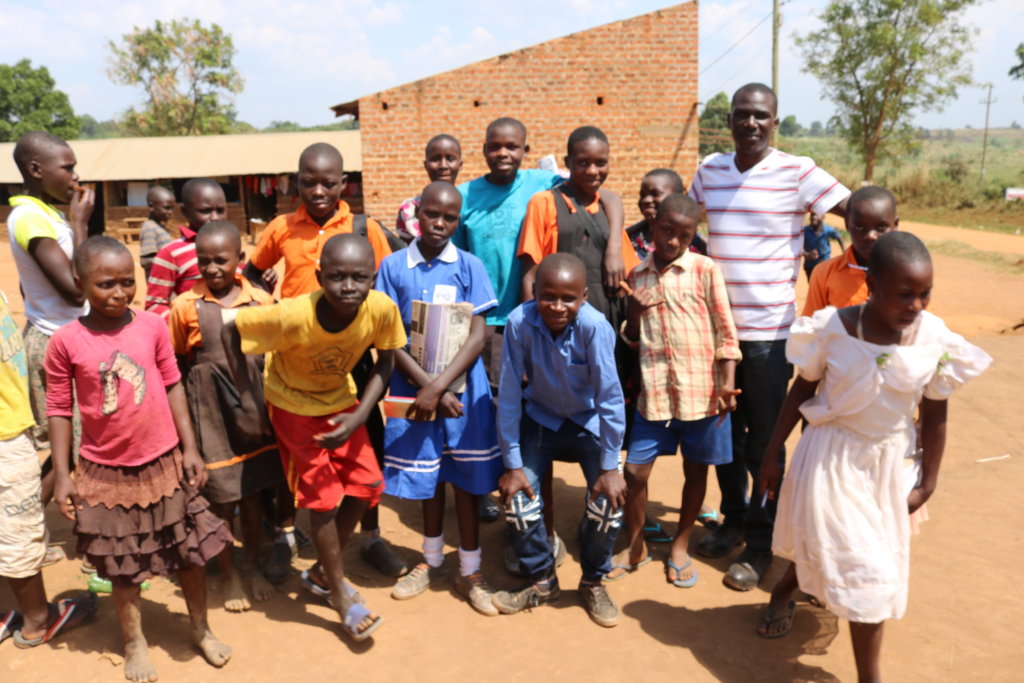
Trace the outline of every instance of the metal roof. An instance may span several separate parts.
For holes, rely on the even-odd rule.
[[[178,137],[143,137],[69,141],[78,159],[77,170],[83,181],[141,180],[286,173],[296,171],[300,153],[307,146],[317,142],[326,142],[338,148],[342,153],[346,172],[361,171],[362,164],[360,134],[359,130],[300,132]],[[0,183],[16,184],[22,181],[13,159],[14,143],[0,143]]]

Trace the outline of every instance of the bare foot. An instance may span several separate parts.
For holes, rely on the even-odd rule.
[[[250,609],[251,605],[243,589],[242,584],[237,572],[233,572],[230,574],[226,575],[221,578],[221,588],[224,600],[224,606],[227,611],[232,612],[242,612]]]
[[[144,640],[140,641],[133,641],[125,644],[125,651],[124,673],[127,680],[139,683],[150,683],[158,680],[157,672],[148,655],[148,644]]]
[[[250,569],[248,574],[247,581],[250,592],[256,602],[261,602],[269,599],[275,595],[276,591],[275,587],[256,569]]]
[[[680,587],[690,587],[695,580],[695,568],[693,567],[691,557],[686,553],[677,553],[673,551],[667,559],[665,567],[666,581]]]
[[[209,629],[205,629],[201,634],[193,634],[193,642],[210,664],[216,667],[223,667],[229,660],[232,653],[231,647],[225,644],[215,637]]]

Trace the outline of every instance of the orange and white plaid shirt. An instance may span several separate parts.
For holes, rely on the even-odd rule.
[[[629,281],[638,298],[651,304],[640,316],[640,357],[642,385],[638,408],[644,418],[651,421],[671,420],[693,421],[717,414],[715,361],[722,359],[742,359],[723,275],[710,258],[686,250],[662,272],[658,272],[652,254],[630,274]]]

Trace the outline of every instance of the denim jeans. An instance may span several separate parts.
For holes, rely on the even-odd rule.
[[[743,358],[736,368],[735,386],[744,392],[737,397],[738,407],[732,418],[733,463],[716,467],[716,472],[722,496],[721,508],[727,524],[741,524],[747,546],[753,550],[770,552],[776,501],[768,501],[766,508],[761,508],[759,496],[752,503],[750,494],[752,477],[755,487],[762,459],[785,397],[792,369],[785,356],[785,340],[768,341],[739,341]],[[784,448],[775,456],[783,460]]]
[[[614,544],[621,525],[622,509],[613,513],[606,497],[602,495],[590,502],[589,492],[600,474],[600,446],[598,437],[567,419],[556,432],[538,424],[524,413],[521,421],[520,446],[524,473],[536,496],[531,500],[521,491],[516,494],[504,513],[513,535],[513,545],[523,570],[534,581],[554,572],[554,561],[543,519],[544,502],[541,493],[541,480],[556,458],[579,462],[586,480],[585,515],[581,528],[582,546],[580,554],[583,581],[598,581],[611,570],[611,560]]]

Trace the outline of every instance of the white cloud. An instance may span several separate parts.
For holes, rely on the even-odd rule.
[[[394,3],[387,3],[372,7],[366,18],[367,25],[372,27],[379,26],[392,26],[401,22],[403,18],[401,9]]]

